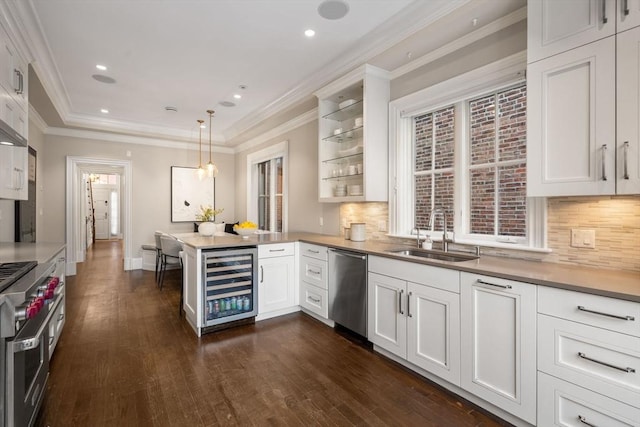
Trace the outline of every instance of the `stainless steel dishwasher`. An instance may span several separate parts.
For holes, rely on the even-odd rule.
[[[367,256],[363,254],[335,249],[329,249],[328,267],[329,271],[329,317],[336,323],[367,338]]]

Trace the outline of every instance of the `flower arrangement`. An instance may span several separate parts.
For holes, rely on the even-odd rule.
[[[223,212],[225,208],[215,209],[210,206],[211,205],[203,206],[201,204],[200,209],[201,213],[196,214],[196,220],[204,222],[211,222],[215,220],[215,216]]]

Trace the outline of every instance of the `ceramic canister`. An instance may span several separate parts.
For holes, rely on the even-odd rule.
[[[353,241],[365,241],[366,237],[366,224],[364,223],[351,223],[350,226],[351,231],[350,235],[350,239]]]

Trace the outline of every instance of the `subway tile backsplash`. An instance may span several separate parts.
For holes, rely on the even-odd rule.
[[[619,270],[640,271],[640,196],[615,196],[613,197],[568,197],[550,198],[546,201],[548,205],[547,232],[548,247],[553,251],[549,254],[518,251],[483,249],[483,253],[491,255],[507,256],[574,265],[581,265]],[[380,225],[384,224],[386,230],[388,218],[388,203],[343,203],[340,209],[341,224],[348,224],[352,222],[366,222],[367,239],[371,240],[408,243],[406,239],[398,239],[387,236],[386,231],[379,231]],[[580,229],[595,230],[595,249],[570,247],[572,229]]]

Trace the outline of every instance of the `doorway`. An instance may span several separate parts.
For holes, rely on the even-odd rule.
[[[66,177],[66,233],[67,255],[67,275],[74,275],[76,271],[76,263],[85,261],[87,247],[90,246],[89,229],[94,227],[89,227],[88,218],[97,216],[96,210],[91,212],[87,209],[87,177],[91,174],[96,175],[117,176],[119,184],[111,184],[110,190],[107,195],[101,195],[108,210],[101,210],[100,216],[107,216],[108,222],[104,224],[104,231],[103,236],[118,238],[122,238],[124,251],[123,270],[132,270],[132,226],[131,222],[132,184],[132,170],[131,161],[121,160],[100,159],[68,156],[67,160]],[[120,209],[116,211],[111,207],[119,204]],[[117,221],[117,227],[113,227],[115,221]],[[117,186],[117,191],[112,191]],[[109,188],[108,182],[105,188]]]

